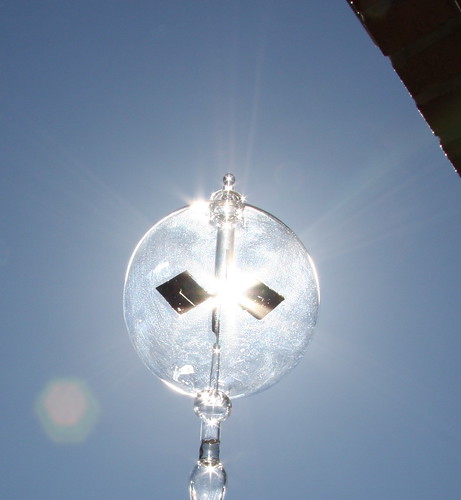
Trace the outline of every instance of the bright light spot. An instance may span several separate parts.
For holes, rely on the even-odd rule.
[[[74,443],[84,441],[94,427],[99,415],[99,406],[84,381],[77,379],[58,379],[48,383],[39,396],[36,405],[36,412],[44,430],[52,441],[63,443]]]
[[[181,367],[175,367],[175,369],[173,373],[173,380],[178,381],[180,377],[186,375],[190,375],[194,373],[194,368],[192,365],[188,364]]]
[[[152,272],[153,275],[162,271],[167,268],[168,268],[169,264],[167,261],[165,261],[160,263],[159,263]]]
[[[205,200],[195,200],[190,203],[190,210],[197,213],[204,214],[208,214],[209,210],[209,202]]]
[[[191,397],[195,397],[195,394],[188,392],[184,389],[183,389],[179,386],[175,385],[167,380],[161,379],[162,382],[170,389],[182,395],[188,396]]]
[[[238,274],[240,275],[235,275],[226,279],[216,279],[215,286],[214,299],[218,305],[234,305],[241,304],[248,300],[245,295],[245,291],[257,283],[257,280],[245,274]]]

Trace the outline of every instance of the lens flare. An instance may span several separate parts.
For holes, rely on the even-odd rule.
[[[91,432],[99,417],[99,406],[86,383],[80,379],[70,378],[63,378],[50,381],[44,388],[37,399],[35,410],[44,431],[52,441],[59,443],[76,443],[83,442]]]

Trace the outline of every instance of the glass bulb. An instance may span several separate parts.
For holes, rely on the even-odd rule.
[[[213,463],[203,460],[199,460],[196,464],[191,474],[189,489],[191,500],[223,500],[225,496],[226,490],[227,476],[225,470],[220,462]]]
[[[319,300],[318,280],[314,266],[303,244],[287,226],[268,213],[244,203],[238,206],[238,220],[234,220],[232,265],[226,272],[225,279],[216,276],[217,258],[217,223],[210,214],[211,201],[181,209],[169,215],[152,227],[140,241],[130,260],[124,288],[124,316],[134,347],[148,368],[164,381],[181,392],[195,396],[210,387],[210,359],[213,349],[219,349],[220,363],[216,389],[234,398],[258,392],[271,386],[298,363],[307,347],[316,322]],[[219,346],[213,333],[212,320],[219,309]],[[233,196],[229,187],[227,197]]]

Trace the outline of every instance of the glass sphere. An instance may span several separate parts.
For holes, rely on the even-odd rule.
[[[306,350],[316,322],[319,302],[318,280],[314,266],[304,246],[288,227],[270,214],[249,205],[243,205],[241,219],[235,224],[234,256],[231,276],[223,283],[215,278],[215,260],[217,229],[210,219],[209,202],[181,209],[169,215],[152,227],[140,241],[131,258],[127,272],[124,291],[124,316],[131,339],[139,355],[149,369],[172,387],[194,396],[209,388],[211,359],[216,337],[212,330],[212,312],[219,304],[220,318],[220,362],[218,388],[232,398],[252,394],[270,387],[297,364]]]

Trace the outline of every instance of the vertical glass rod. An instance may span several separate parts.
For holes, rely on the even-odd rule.
[[[226,284],[232,271],[234,256],[234,242],[235,224],[240,217],[243,209],[243,203],[240,194],[232,190],[235,183],[235,177],[231,174],[225,174],[223,181],[223,189],[213,194],[210,203],[210,220],[217,228],[217,234],[215,260],[215,276],[217,284],[217,303],[212,311],[211,328],[215,337],[211,357],[209,387],[198,394],[194,402],[194,410],[201,420],[201,443],[198,460],[191,474],[189,487],[191,500],[224,500],[227,484],[227,475],[220,460],[220,444],[221,422],[227,418],[231,410],[231,402],[227,395],[219,389],[219,385],[221,353],[221,346],[220,342],[221,326],[222,301],[224,297]]]

